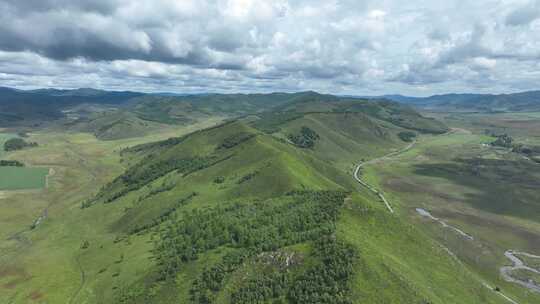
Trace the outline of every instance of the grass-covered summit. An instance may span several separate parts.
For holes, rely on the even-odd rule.
[[[116,235],[115,247],[148,248],[147,265],[130,264],[131,252],[123,252],[121,264],[140,271],[117,271],[108,279],[109,268],[103,262],[102,271],[88,287],[113,285],[98,292],[100,297],[123,303],[310,303],[397,303],[405,298],[412,303],[445,303],[457,295],[466,300],[484,299],[488,304],[499,302],[443,250],[438,249],[430,239],[387,212],[373,195],[360,190],[349,174],[353,164],[363,158],[373,158],[408,145],[398,134],[413,131],[367,111],[350,110],[305,112],[290,108],[249,116],[183,136],[123,149],[122,155],[126,170],[103,187],[94,197],[83,204],[85,214],[108,212],[106,224],[111,234]],[[422,270],[427,268],[445,275],[436,276]],[[434,284],[445,285],[443,291],[433,291]],[[100,252],[91,246],[84,251]],[[386,292],[378,291],[383,284]]]

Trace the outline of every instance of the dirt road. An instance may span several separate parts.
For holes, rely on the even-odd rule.
[[[382,192],[381,192],[361,179],[358,175],[360,170],[363,166],[376,163],[381,161],[388,160],[400,154],[409,150],[416,144],[416,139],[406,147],[400,150],[392,152],[381,157],[369,160],[369,161],[358,164],[353,174],[354,179],[370,191],[377,195],[384,204],[390,213],[395,213],[391,205]]]

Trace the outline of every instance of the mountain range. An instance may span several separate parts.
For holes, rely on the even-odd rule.
[[[516,112],[525,111],[533,111],[540,110],[540,91],[527,91],[518,93],[504,94],[449,94],[435,95],[427,97],[412,97],[400,95],[386,95],[368,98],[373,99],[377,99],[381,98],[411,105],[422,108],[444,110],[479,111],[487,112],[502,111]]]

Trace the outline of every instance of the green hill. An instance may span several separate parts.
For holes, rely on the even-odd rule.
[[[252,114],[283,112],[311,113],[316,112],[357,112],[366,114],[402,127],[428,133],[445,133],[445,128],[436,121],[423,117],[413,110],[404,105],[382,100],[376,103],[358,98],[341,97],[313,92],[254,94],[208,94],[177,96],[164,94],[160,95],[129,92],[113,92],[89,89],[67,90],[41,90],[25,91],[6,88],[0,88],[0,126],[19,127],[40,126],[44,128],[51,126],[93,133],[99,138],[108,140],[134,137],[149,133],[167,125],[186,125],[211,116],[235,118]]]
[[[0,296],[0,300],[22,303],[33,297],[53,303],[256,303],[505,303],[503,298],[483,285],[482,281],[433,240],[400,217],[390,214],[376,196],[362,188],[351,176],[352,163],[384,155],[409,145],[399,134],[413,130],[416,134],[443,132],[445,126],[395,105],[337,98],[328,101],[325,95],[305,93],[283,103],[279,111],[263,111],[183,136],[123,148],[119,159],[109,158],[103,162],[119,173],[80,205],[63,208],[31,231],[31,240],[6,255],[13,267],[0,264],[0,283],[15,287]],[[318,111],[306,111],[298,107],[313,103],[322,104]],[[90,183],[108,178],[89,176]],[[134,119],[131,113],[119,119]],[[421,129],[408,125],[424,123]],[[113,146],[114,141],[98,143]],[[76,158],[77,163],[90,164]]]
[[[151,249],[144,266],[132,253],[124,251],[119,262],[122,270],[111,273],[112,269],[106,266],[103,249],[92,247],[85,249],[87,256],[95,252],[101,257],[94,259],[101,271],[90,279],[87,289],[92,288],[88,301],[114,301],[120,303],[167,303],[172,302],[203,303],[401,303],[405,299],[410,303],[460,303],[465,302],[502,303],[497,295],[486,288],[461,264],[422,233],[388,213],[372,195],[359,190],[343,164],[354,159],[371,158],[406,145],[396,134],[403,128],[360,113],[305,113],[279,121],[270,115],[234,121],[182,137],[128,148],[122,154],[128,169],[107,185],[91,200],[84,203],[83,214],[108,214],[106,221],[109,233],[117,235],[114,247],[132,248],[134,254],[144,248]],[[304,125],[319,134],[313,148],[302,148],[288,141],[286,135],[297,131]],[[272,135],[260,130],[269,126],[276,128]]]
[[[303,150],[307,153],[345,169],[357,162],[362,158],[371,158],[389,149],[396,148],[403,144],[396,134],[404,129],[381,120],[372,118],[362,113],[330,113],[306,113],[284,122],[269,129],[264,124],[265,117],[253,123],[254,126],[262,130],[268,130],[278,137],[286,140],[290,137],[300,134],[301,130],[306,127],[315,132],[319,137],[311,148]]]
[[[88,132],[94,134],[98,139],[105,140],[111,140],[137,137],[146,135],[165,127],[165,125],[141,119],[131,112],[115,111],[108,111],[104,112],[93,113],[90,115],[65,124],[63,124],[73,131]]]
[[[287,112],[314,113],[319,112],[353,113],[363,113],[377,119],[386,121],[401,127],[414,130],[425,133],[441,134],[448,131],[447,127],[437,120],[423,116],[409,106],[386,100],[371,100],[343,97],[338,97],[330,95],[323,95],[313,92],[308,92],[288,103],[276,108],[280,111]]]

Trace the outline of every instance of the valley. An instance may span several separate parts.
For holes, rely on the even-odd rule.
[[[461,127],[460,131],[443,138],[420,142],[416,147],[401,157],[400,161],[371,166],[371,177],[397,200],[403,208],[404,216],[425,226],[432,235],[495,286],[507,294],[508,289],[524,296],[521,301],[515,296],[510,296],[518,302],[534,303],[538,295],[534,283],[527,283],[529,288],[521,289],[516,287],[516,280],[499,274],[499,269],[509,269],[506,265],[513,264],[506,258],[506,253],[518,249],[523,252],[538,253],[538,221],[537,196],[538,166],[534,161],[508,149],[502,149],[487,145],[493,140],[484,135],[484,128],[494,127],[498,120],[492,118],[490,114],[475,114],[490,123],[482,126],[475,122],[477,127],[465,132],[470,125],[467,114],[460,116],[459,120],[455,119],[456,114],[451,114],[452,121],[448,121],[449,126]],[[506,130],[525,143],[529,137],[523,129],[509,128]],[[438,226],[432,223],[439,221]]]
[[[0,0],[0,304],[540,304],[540,0],[419,1],[179,0]]]
[[[2,191],[0,198],[0,301],[11,303],[220,303],[306,303],[330,301],[334,303],[498,303],[535,303],[540,295],[499,276],[499,268],[511,264],[504,254],[508,250],[537,253],[536,205],[527,203],[535,195],[536,169],[523,169],[530,161],[515,153],[486,145],[495,139],[474,129],[437,116],[437,121],[398,104],[336,98],[309,92],[302,95],[279,96],[274,109],[246,114],[214,113],[186,123],[160,123],[148,134],[104,138],[89,129],[60,132],[56,121],[27,133],[27,141],[37,143],[37,147],[7,152],[1,157],[44,169],[48,186],[40,189]],[[505,189],[491,195],[480,188],[509,181],[523,189],[513,195],[517,208],[505,205]],[[513,135],[518,141],[526,140],[528,134]],[[513,176],[515,171],[526,172],[531,176]],[[527,276],[512,270],[511,277]],[[488,203],[497,197],[497,205]],[[20,186],[22,181],[10,179]]]

